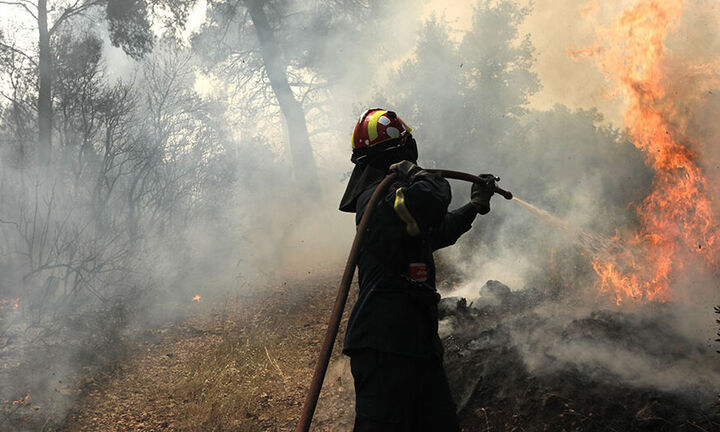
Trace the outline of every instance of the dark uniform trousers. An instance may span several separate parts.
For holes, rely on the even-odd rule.
[[[442,345],[437,333],[438,319],[433,252],[454,243],[461,235],[469,230],[478,211],[470,204],[448,213],[451,191],[449,183],[439,175],[425,172],[415,175],[412,180],[395,182],[378,203],[364,237],[358,257],[358,298],[350,315],[343,351],[350,356],[356,394],[356,411],[355,432],[459,432],[458,422],[442,362]],[[356,224],[360,221],[375,187],[371,186],[357,198]]]
[[[436,357],[412,357],[369,349],[362,349],[351,353],[351,370],[354,378],[356,397],[356,414],[354,432],[460,432],[457,415],[441,360]]]

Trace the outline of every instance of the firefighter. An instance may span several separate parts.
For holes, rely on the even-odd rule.
[[[398,176],[375,208],[359,252],[358,267],[359,294],[350,316],[344,341],[343,353],[350,356],[356,395],[355,432],[456,432],[460,430],[443,365],[443,349],[438,333],[438,302],[440,297],[435,287],[434,251],[453,244],[463,233],[467,232],[478,213],[487,213],[494,188],[494,176],[482,175],[485,184],[473,184],[470,203],[450,212],[451,188],[443,177],[423,170],[417,166],[418,150],[410,129],[394,112],[381,109],[370,109],[361,116],[353,131],[351,160],[355,166],[340,205],[340,211],[355,212],[357,225],[376,187],[388,173],[395,172]]]

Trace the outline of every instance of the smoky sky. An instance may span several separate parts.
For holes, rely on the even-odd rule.
[[[570,60],[566,51],[594,42],[586,2],[541,0],[530,4],[507,1],[455,3],[446,9],[441,1],[368,2],[378,8],[357,23],[357,12],[367,12],[364,2],[278,1],[269,16],[284,20],[274,28],[286,57],[293,60],[287,69],[295,97],[302,101],[322,190],[315,196],[297,187],[287,145],[287,130],[265,75],[252,26],[241,27],[243,13],[235,15],[226,34],[227,51],[219,52],[217,40],[202,37],[206,18],[220,19],[201,1],[179,41],[170,41],[156,21],[156,49],[137,61],[110,45],[107,26],[96,16],[78,17],[65,32],[66,41],[87,41],[86,46],[100,46],[98,73],[90,77],[75,72],[58,81],[56,122],[66,148],[80,147],[82,131],[92,129],[85,152],[59,156],[52,170],[19,168],[10,144],[19,140],[6,121],[0,165],[0,211],[2,242],[0,299],[20,297],[19,310],[2,310],[8,364],[30,366],[0,382],[0,400],[13,400],[32,387],[37,397],[57,401],[57,421],[73,401],[54,391],[56,382],[94,359],[86,348],[106,335],[92,327],[127,302],[133,320],[118,320],[117,341],[134,326],[154,325],[192,312],[195,294],[211,302],[229,295],[322,274],[338,280],[354,234],[354,217],[336,211],[350,171],[350,135],[357,117],[369,107],[394,109],[413,129],[423,166],[500,175],[502,187],[581,229],[609,237],[638,225],[632,204],[641,201],[652,185],[652,174],[624,131],[621,100],[607,98],[607,82],[591,60]],[[569,362],[588,363],[585,346],[551,346],[569,321],[613,304],[599,297],[590,261],[579,247],[514,203],[494,197],[491,214],[477,218],[473,229],[455,246],[438,255],[444,266],[460,277],[459,293],[472,299],[487,279],[498,279],[515,291],[543,285],[554,267],[582,306],[568,314],[563,303],[545,305],[536,312],[546,320],[532,332],[512,335],[534,370],[544,370],[543,350],[555,350]],[[682,21],[666,42],[672,57],[702,63],[716,59],[720,44],[717,27],[718,7],[707,0],[688,1]],[[84,278],[90,265],[110,260],[74,291],[61,267],[28,273],[27,229],[34,213],[46,215],[46,232],[57,234],[64,249],[46,243],[46,256],[68,257]],[[717,163],[715,118],[720,103],[710,94],[694,101],[691,128],[700,165],[710,173]],[[101,149],[106,130],[85,122],[88,103],[119,122],[117,166],[86,149]],[[655,380],[637,371],[652,371],[653,357],[645,356],[622,377],[666,389],[683,389],[682,376],[693,369],[688,359]],[[689,319],[672,319],[673,328],[704,343],[711,338],[711,317],[701,309]],[[616,371],[629,353],[604,341],[591,349],[602,353],[598,360]],[[704,302],[715,297],[716,276],[704,272],[697,278],[681,282],[701,293]],[[604,23],[633,2],[601,2],[595,18]],[[17,37],[32,51],[32,31],[7,31],[24,23],[5,19],[4,36]],[[453,182],[453,208],[469,201],[469,185]],[[101,166],[112,167],[117,184],[88,175]],[[51,336],[56,351],[39,351],[31,342]],[[135,184],[143,180],[155,186],[139,195]],[[59,59],[58,71],[81,68]],[[32,105],[34,84],[28,86],[28,105]],[[36,373],[50,363],[53,375]],[[62,328],[49,336],[41,328]],[[91,102],[78,95],[98,95]],[[3,105],[6,120],[13,112]],[[142,201],[142,217],[135,216]]]

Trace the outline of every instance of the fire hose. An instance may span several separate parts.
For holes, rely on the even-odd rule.
[[[383,194],[396,177],[397,173],[391,173],[385,177],[376,188],[369,201],[357,229],[339,287],[335,303],[332,310],[318,360],[316,364],[312,381],[304,402],[302,414],[296,428],[296,432],[308,432],[317,404],[319,396],[334,345],[354,274],[359,252],[359,247],[374,209]],[[427,169],[446,178],[461,180],[476,183],[482,183],[481,179],[477,176],[461,172],[436,169]],[[509,200],[513,198],[512,193],[495,186],[494,192]]]

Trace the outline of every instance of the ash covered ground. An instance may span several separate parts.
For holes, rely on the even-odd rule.
[[[446,352],[446,366],[465,431],[512,430],[655,431],[696,430],[720,430],[716,392],[720,370],[718,355],[710,343],[683,333],[673,326],[679,305],[651,303],[632,310],[608,309],[589,310],[559,293],[533,289],[513,291],[499,281],[488,281],[471,300],[460,297],[445,297],[441,302],[441,326]]]

